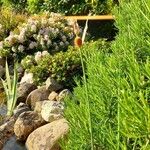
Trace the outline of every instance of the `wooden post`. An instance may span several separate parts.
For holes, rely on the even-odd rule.
[[[68,19],[81,20],[88,20],[86,19],[91,20],[114,20],[115,17],[112,15],[98,15],[96,16],[66,16],[63,18]]]

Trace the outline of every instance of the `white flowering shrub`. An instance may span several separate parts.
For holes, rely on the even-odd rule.
[[[50,55],[47,51],[40,52],[40,51],[31,56],[31,55],[26,56],[23,60],[22,58],[21,64],[23,68],[26,72],[34,74],[33,75],[33,79],[34,83],[38,85],[42,85],[46,80],[49,77],[51,77],[58,81],[61,84],[67,87],[72,87],[74,84],[74,77],[77,76],[81,75],[82,71],[81,66],[80,55],[79,51],[80,52],[78,48],[69,47],[67,51],[65,52],[60,51],[54,55]]]
[[[49,14],[38,16],[34,16],[30,17],[27,21],[27,23],[23,23],[20,27],[19,25],[17,29],[15,32],[11,32],[9,36],[2,41],[0,43],[0,56],[5,57],[12,57],[12,56],[20,58],[27,56],[25,55],[30,55],[36,53],[34,52],[42,51],[46,51],[52,54],[59,51],[65,51],[71,43],[73,38],[74,38],[73,27],[68,24],[70,23],[61,16],[61,15],[53,13],[50,14]]]

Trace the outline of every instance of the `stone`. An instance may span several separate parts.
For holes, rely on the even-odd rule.
[[[26,101],[27,96],[34,90],[37,89],[37,86],[32,83],[31,83],[23,82],[25,83],[21,83],[19,86],[17,90],[17,103],[21,102],[25,103]]]
[[[5,58],[0,56],[0,66],[5,67],[6,59]]]
[[[63,101],[65,97],[70,96],[71,96],[71,92],[67,89],[65,89],[61,91],[58,96],[57,100],[59,101]]]
[[[25,147],[25,145],[23,143],[16,140],[16,136],[14,135],[8,139],[3,147],[3,149],[1,150],[27,150]]]
[[[57,81],[52,78],[49,77],[46,81],[46,89],[47,89],[52,92],[53,91],[57,92],[58,91],[64,87],[57,82]]]
[[[14,133],[14,127],[15,119],[14,118],[10,118],[9,120],[0,126],[0,149],[2,149],[2,148],[5,143]]]
[[[7,111],[7,106],[4,104],[0,104],[0,116],[4,117],[5,115],[6,117]]]
[[[17,67],[18,76],[18,80],[19,82],[22,78],[24,74],[24,70],[22,66],[20,64],[18,68]]]
[[[44,86],[38,89],[36,89],[29,94],[26,100],[26,105],[27,103],[30,107],[31,105],[31,107],[33,110],[37,101],[43,101],[48,99],[49,94],[49,90],[46,90],[46,87]]]
[[[40,114],[41,114],[42,106],[42,105],[44,101],[37,101],[35,105],[34,111]]]
[[[9,70],[9,74],[13,76],[14,74],[14,66],[12,65],[10,65],[8,66]]]
[[[25,141],[30,133],[36,129],[37,128],[45,124],[45,122],[41,117],[40,115],[35,112],[31,111],[25,111],[27,112],[22,112],[24,113],[20,114],[14,125],[14,132],[16,136],[19,141]]]
[[[22,66],[20,64],[17,69],[17,72],[20,74],[24,73],[24,70]]]
[[[65,119],[62,119],[49,123],[37,129],[31,133],[28,137],[26,142],[26,146],[28,150],[60,150],[60,148],[58,142],[59,140],[63,138],[65,139],[69,131],[69,127],[68,123]]]
[[[57,120],[64,117],[63,116],[64,107],[62,103],[55,101],[43,101],[41,113],[42,118],[46,121],[49,122],[53,122],[51,121]]]
[[[22,103],[18,103],[20,104],[15,108],[14,113],[13,117],[14,115],[14,119],[15,117],[17,119],[20,114],[27,111],[30,111],[30,109],[27,104],[20,102]]]
[[[0,65],[0,78],[4,76],[3,75],[5,74],[5,68],[4,67]]]
[[[48,97],[48,99],[52,101],[56,101],[57,97],[58,97],[58,93],[57,93],[54,91],[52,91]]]
[[[33,73],[29,73],[25,72],[23,77],[21,79],[20,83],[24,83],[25,82],[30,83],[34,83],[33,80]]]

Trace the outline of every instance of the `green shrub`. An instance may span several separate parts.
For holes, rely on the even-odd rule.
[[[37,54],[39,58],[38,60],[35,55],[35,59],[31,56],[27,56],[23,61],[22,59],[22,63],[21,63],[24,68],[25,69],[29,72],[33,73],[34,82],[38,84],[42,84],[47,78],[47,77],[51,77],[55,79],[60,83],[67,87],[67,86],[69,87],[73,86],[74,82],[73,77],[80,75],[81,71],[81,67],[79,55],[79,51],[78,50],[73,48],[68,48],[70,49],[65,52],[61,52],[54,54],[56,55],[51,55],[48,53],[45,55],[41,55],[40,57],[40,52]]]
[[[80,149],[84,150],[91,149],[93,150],[98,149],[112,150],[143,149],[147,150],[150,149],[149,133],[150,129],[149,122],[150,121],[149,114],[149,106],[150,90],[149,86],[150,82],[150,72],[149,53],[148,49],[150,49],[149,41],[150,11],[150,4],[149,0],[135,1],[137,0],[133,0],[129,1],[121,1],[119,9],[115,14],[116,18],[116,25],[119,30],[119,34],[116,38],[111,47],[112,52],[108,54],[98,50],[97,47],[89,48],[90,53],[82,54],[82,57],[85,58],[86,66],[87,70],[83,77],[83,85],[77,82],[78,86],[74,90],[74,96],[71,101],[70,99],[66,100],[67,108],[65,113],[70,125],[70,131],[67,143],[63,145],[63,149],[69,150],[70,149],[76,150]],[[88,78],[84,79],[86,75]]]
[[[82,0],[78,1],[74,0],[60,0],[62,1],[56,0],[2,0],[3,4],[3,5],[7,6],[12,7],[14,11],[19,12],[26,12],[26,11],[30,13],[38,13],[42,11],[46,11],[58,13],[62,13],[68,15],[86,15],[91,12],[93,14],[110,14],[115,4],[116,3],[112,0]]]
[[[26,15],[20,14],[18,14],[14,12],[13,11],[10,7],[2,7],[0,10],[0,41],[4,40],[4,38],[6,38],[10,33],[10,31],[12,31],[20,24],[21,24],[26,21]]]
[[[29,72],[33,73],[34,82],[38,84],[42,84],[48,77],[51,77],[55,79],[60,83],[67,87],[68,87],[72,88],[75,84],[74,79],[75,77],[79,77],[82,73],[81,69],[80,54],[80,50],[72,47],[68,47],[70,48],[65,52],[59,52],[53,55],[50,55],[47,51],[39,52],[36,53],[35,56],[29,56],[29,55],[22,60],[21,63],[24,69],[26,69],[27,72]],[[109,45],[111,44],[107,43],[106,45],[105,41],[101,40],[100,40],[96,42],[91,42],[82,48],[81,47],[81,51],[84,51],[86,54],[86,56],[90,55],[90,51],[88,51],[87,47],[96,47],[100,48],[103,47],[104,53],[110,53]]]
[[[13,11],[18,12],[24,12],[27,5],[27,0],[2,0],[3,4],[3,6],[11,7],[13,10]]]
[[[29,55],[33,54],[38,51],[48,51],[49,53],[53,53],[57,52],[61,50],[65,51],[69,45],[70,44],[71,44],[73,37],[74,39],[73,27],[68,24],[70,23],[61,16],[62,15],[52,13],[51,14],[39,15],[29,17],[29,18],[26,23],[25,23],[20,26],[6,38],[1,42],[1,45],[3,45],[0,49],[0,56],[5,57],[18,57],[19,61],[24,57],[27,55]]]
[[[95,1],[89,0],[82,0],[78,1],[74,0],[60,0],[62,1],[56,0],[45,0],[42,6],[43,11],[44,10],[56,12],[62,13],[68,15],[78,15],[76,14],[84,15],[90,13],[88,12],[92,12],[94,14],[107,14],[111,13],[112,7],[113,7],[113,3],[112,0],[93,0]]]
[[[27,0],[27,4],[28,4],[27,10],[31,13],[38,13],[40,10],[44,0]]]

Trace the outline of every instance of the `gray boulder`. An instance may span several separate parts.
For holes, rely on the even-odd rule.
[[[24,103],[20,103],[15,109],[14,111],[14,115],[13,116],[17,119],[20,114],[26,111],[30,111],[30,109],[27,104]]]
[[[59,90],[63,88],[63,86],[58,83],[55,79],[49,77],[46,81],[46,89],[47,89],[51,92],[53,91],[57,92]]]
[[[41,114],[42,106],[42,105],[44,101],[37,101],[35,105],[34,111],[40,114]]]
[[[0,126],[0,149],[2,149],[2,148],[5,143],[14,133],[14,127],[15,119],[14,118],[10,118],[9,120]]]
[[[19,141],[25,141],[30,133],[33,131],[37,128],[45,124],[45,121],[41,118],[40,114],[39,116],[36,112],[30,111],[26,111],[28,112],[22,112],[24,113],[20,114],[14,125],[14,132],[16,136]]]
[[[56,101],[58,96],[58,95],[59,94],[54,91],[53,91],[49,94],[48,99],[51,101]]]
[[[64,107],[62,103],[55,101],[44,101],[42,104],[42,106],[41,115],[44,120],[48,122],[53,122],[51,121],[57,120],[64,117],[63,116]]]
[[[5,67],[6,59],[5,58],[0,56],[0,65],[4,67]]]
[[[3,75],[5,74],[5,69],[1,64],[0,67],[0,78],[4,76]]]
[[[17,103],[21,102],[25,103],[26,101],[27,96],[34,90],[37,89],[37,86],[32,83],[31,83],[23,82],[25,83],[21,83],[19,86],[17,90]]]
[[[57,100],[59,101],[63,101],[65,97],[70,96],[71,96],[71,92],[67,89],[65,89],[61,91],[58,96]]]
[[[37,101],[43,101],[48,99],[49,93],[49,89],[48,91],[44,85],[43,87],[42,87],[38,89],[36,89],[29,94],[26,100],[26,105],[27,103],[30,107],[31,105],[31,107],[33,110]]]
[[[60,147],[58,141],[63,138],[65,139],[65,138],[69,131],[69,127],[68,123],[65,119],[62,119],[49,123],[41,127],[40,127],[31,133],[28,137],[26,142],[26,146],[28,150],[60,150]]]
[[[22,78],[21,79],[20,83],[24,83],[25,82],[30,83],[34,83],[33,78],[33,73],[30,73],[24,72],[24,74]]]

